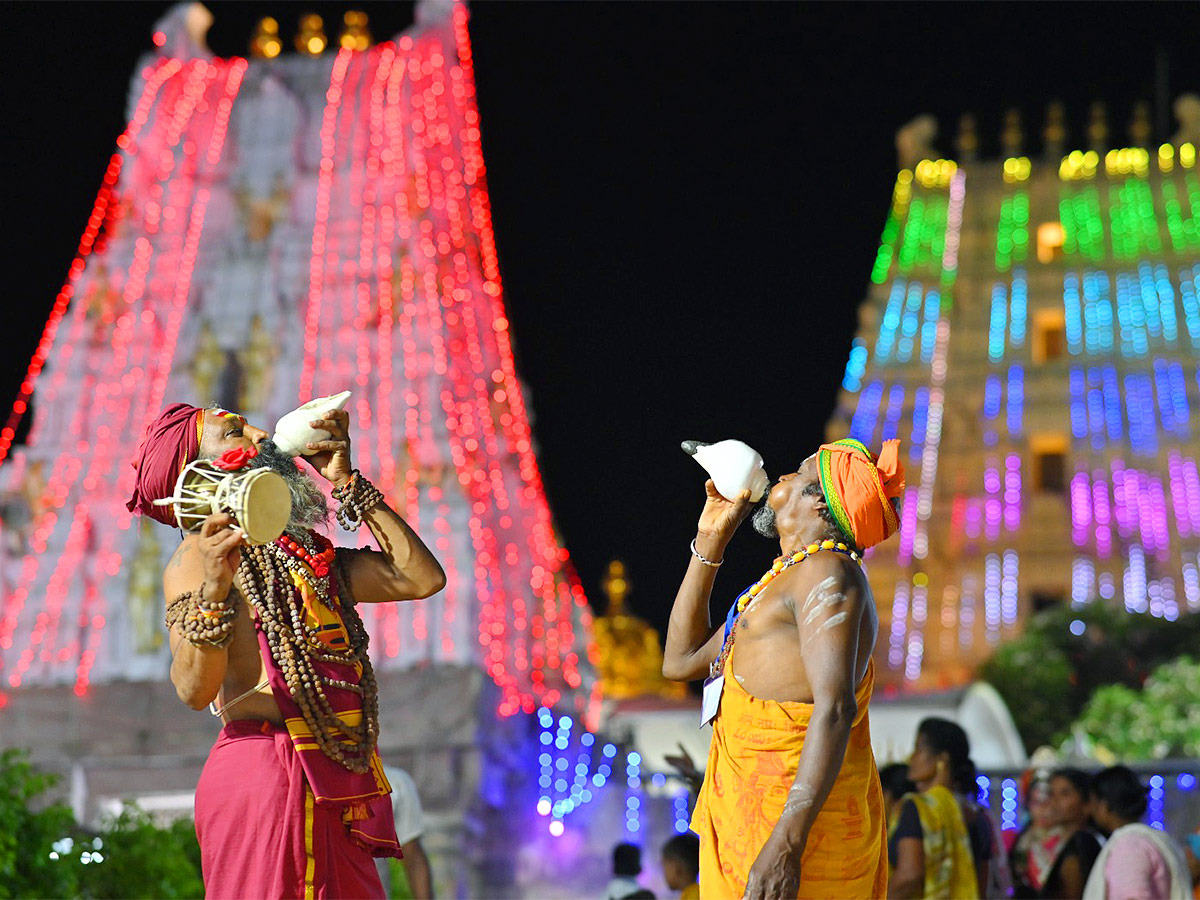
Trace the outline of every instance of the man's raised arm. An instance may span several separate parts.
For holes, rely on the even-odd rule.
[[[338,555],[343,559],[351,593],[358,602],[400,601],[425,598],[442,589],[446,583],[445,572],[432,553],[401,516],[389,507],[375,487],[364,481],[351,464],[351,440],[349,434],[349,413],[344,410],[329,410],[322,418],[311,421],[311,426],[330,432],[329,440],[308,443],[308,462],[333,484],[335,499],[352,509],[351,528],[365,522],[378,542],[381,550],[341,550]]]
[[[709,667],[720,651],[722,632],[712,630],[709,615],[709,602],[718,564],[722,561],[729,541],[750,510],[749,491],[745,491],[736,501],[727,500],[718,493],[710,479],[706,484],[706,502],[700,518],[692,556],[672,608],[664,650],[663,676],[674,681],[691,681],[707,676]]]
[[[831,554],[822,554],[806,563],[817,584],[805,597],[788,597],[795,616],[804,665],[813,694],[813,707],[798,765],[797,773],[780,818],[751,868],[745,892],[747,898],[773,898],[797,895],[801,874],[801,861],[812,825],[830,793],[842,767],[851,730],[857,715],[856,678],[859,629],[865,600],[862,592],[846,572],[845,563]]]

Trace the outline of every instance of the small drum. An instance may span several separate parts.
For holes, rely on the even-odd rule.
[[[258,545],[272,542],[282,534],[291,516],[291,496],[285,480],[279,473],[267,468],[246,469],[229,472],[219,469],[209,460],[197,460],[185,466],[176,483],[174,496],[154,501],[156,505],[173,506],[178,524],[185,531],[197,532],[209,514],[228,513],[246,534],[247,543]]]

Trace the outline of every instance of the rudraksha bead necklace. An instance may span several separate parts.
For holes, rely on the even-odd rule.
[[[289,691],[324,755],[357,773],[367,773],[378,737],[378,692],[375,676],[367,654],[368,635],[349,595],[343,568],[339,567],[336,611],[340,613],[349,640],[346,650],[328,647],[304,620],[303,603],[289,573],[286,552],[273,545],[243,547],[243,559],[238,572],[239,588],[257,612],[272,655],[282,671]],[[363,717],[358,725],[347,724],[337,715],[324,692],[327,685],[361,695]],[[321,676],[314,665],[320,661],[348,666],[361,665],[361,676],[358,684]]]

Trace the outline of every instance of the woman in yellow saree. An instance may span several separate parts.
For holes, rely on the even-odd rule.
[[[889,883],[889,898],[953,898],[957,900],[978,900],[982,895],[981,885],[986,882],[987,859],[991,849],[991,829],[977,808],[965,808],[956,793],[973,790],[974,767],[969,758],[969,742],[959,725],[942,719],[926,719],[920,724],[908,774],[919,790],[906,796],[895,814],[897,820],[890,825],[889,855],[894,868]]]

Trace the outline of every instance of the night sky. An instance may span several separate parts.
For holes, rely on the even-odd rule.
[[[551,508],[593,603],[603,607],[598,584],[608,559],[621,557],[629,564],[633,609],[663,629],[702,501],[703,472],[679,450],[679,440],[741,437],[762,452],[772,477],[791,469],[815,448],[831,412],[894,183],[894,130],[920,113],[933,113],[942,124],[938,150],[951,157],[958,115],[975,112],[985,157],[996,156],[1003,110],[1018,106],[1037,154],[1044,108],[1055,97],[1066,102],[1072,146],[1080,146],[1089,102],[1106,101],[1113,138],[1122,144],[1134,101],[1155,101],[1156,55],[1167,61],[1167,97],[1200,90],[1200,4],[980,4],[475,3],[471,23],[483,136],[505,295]],[[3,134],[8,261],[3,296],[8,343],[0,361],[0,404],[6,414],[74,252],[123,118],[130,73],[167,3],[5,3]],[[345,9],[364,8],[376,39],[386,38],[411,23],[411,3],[215,3],[210,45],[220,55],[243,54],[257,18],[274,14],[288,40],[302,11],[318,11],[335,34]],[[716,593],[722,606],[760,573],[776,550],[746,528],[733,545]],[[1168,113],[1155,126],[1156,143],[1175,130]]]

